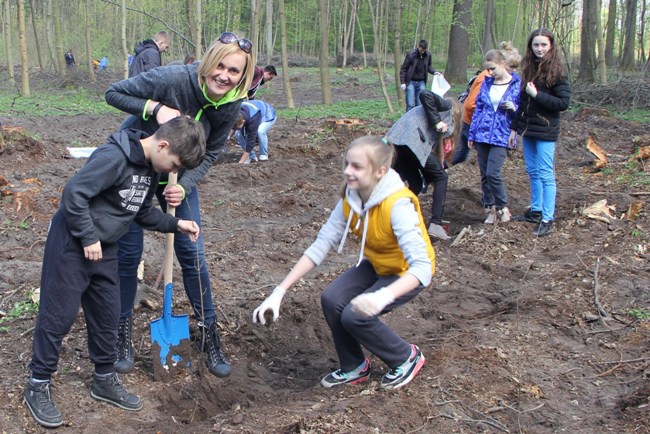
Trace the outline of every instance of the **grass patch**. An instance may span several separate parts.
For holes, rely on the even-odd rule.
[[[82,88],[81,89],[57,91],[56,93],[42,93],[34,94],[30,97],[23,97],[17,94],[0,93],[0,107],[2,107],[0,114],[4,116],[15,116],[19,117],[40,116],[48,116],[61,115],[68,116],[82,114],[119,114],[121,112],[105,103],[104,98]]]

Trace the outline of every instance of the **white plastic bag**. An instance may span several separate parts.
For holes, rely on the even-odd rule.
[[[431,87],[431,91],[435,93],[441,97],[444,97],[445,94],[451,87],[442,74],[434,74]]]

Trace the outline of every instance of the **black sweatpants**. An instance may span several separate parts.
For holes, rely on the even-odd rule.
[[[429,223],[441,225],[445,202],[448,183],[448,176],[438,159],[433,153],[429,154],[423,168],[418,159],[412,151],[406,146],[395,146],[397,153],[397,158],[394,167],[404,181],[408,183],[409,188],[414,194],[419,195],[423,188],[422,178],[429,184],[433,185],[431,212]]]
[[[85,259],[83,249],[79,240],[73,237],[68,228],[63,214],[59,210],[52,218],[45,247],[42,270],[39,311],[34,332],[32,361],[29,366],[35,379],[48,380],[57,368],[62,342],[76,320],[80,305],[83,307],[88,336],[88,345],[89,357],[95,365],[95,371],[100,374],[112,372],[115,359],[120,302],[117,254],[117,243],[102,244],[102,261],[92,262]]]

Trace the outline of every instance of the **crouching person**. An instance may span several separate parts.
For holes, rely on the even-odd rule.
[[[95,369],[90,395],[95,399],[107,402],[126,410],[137,411],[143,407],[141,398],[125,390],[114,368],[120,304],[117,251],[117,241],[127,230],[133,221],[150,230],[188,234],[195,241],[200,230],[193,221],[178,219],[153,206],[152,199],[162,173],[176,172],[183,167],[192,169],[202,162],[205,151],[205,134],[202,126],[186,115],[165,123],[151,136],[137,130],[124,130],[110,136],[107,143],[97,148],[85,164],[68,182],[64,188],[60,207],[51,220],[44,252],[41,280],[40,306],[33,338],[33,355],[29,367],[31,375],[24,392],[25,403],[39,424],[51,428],[63,425],[63,418],[53,401],[50,390],[51,377],[57,368],[62,342],[76,320],[80,305],[83,309],[88,335],[88,352]]]

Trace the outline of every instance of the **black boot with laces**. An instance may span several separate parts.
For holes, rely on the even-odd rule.
[[[49,428],[55,428],[63,425],[63,420],[62,415],[53,402],[50,391],[50,381],[44,381],[40,382],[30,379],[27,384],[24,391],[24,400],[31,413],[36,421],[43,426]]]
[[[143,406],[141,399],[136,395],[129,393],[124,387],[116,372],[106,374],[100,374],[94,373],[93,382],[90,394],[94,399],[104,401],[126,410],[135,411],[140,410]]]
[[[223,353],[221,348],[220,339],[217,328],[217,322],[213,321],[207,329],[204,326],[200,327],[203,333],[205,333],[203,351],[206,358],[206,363],[211,373],[216,376],[221,378],[229,376],[231,373],[231,367],[229,362]]]
[[[132,342],[132,316],[120,321],[118,328],[118,339],[116,347],[117,357],[114,366],[116,371],[122,374],[131,373],[134,369],[134,348]]]

